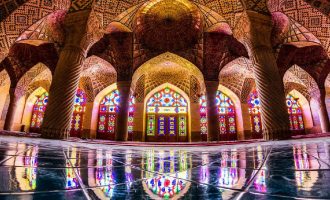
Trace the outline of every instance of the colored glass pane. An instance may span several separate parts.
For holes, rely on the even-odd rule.
[[[131,134],[133,133],[134,122],[134,118],[135,104],[135,98],[134,96],[130,96],[129,102],[129,106],[128,121],[128,133]]]
[[[30,127],[34,129],[39,129],[41,126],[43,121],[44,113],[46,109],[46,107],[48,103],[48,93],[46,92],[39,97],[38,98],[34,104],[32,114],[31,122]]]
[[[154,136],[155,134],[155,120],[156,122],[155,117],[155,115],[148,115],[147,126],[147,135]]]
[[[163,136],[175,136],[177,133],[180,136],[187,136],[187,120],[186,115],[188,110],[188,104],[182,95],[168,87],[167,87],[153,94],[147,101],[147,105],[146,109],[147,115],[147,136],[160,136],[164,138]],[[176,137],[171,137],[174,139]]]
[[[230,98],[227,95],[220,91],[217,91],[216,96],[216,104],[218,111],[219,119],[220,133],[223,137],[223,138],[220,139],[225,139],[224,137],[226,134],[230,134],[227,139],[236,139],[236,117],[234,104]]]
[[[200,97],[200,120],[201,134],[207,134],[207,105],[206,96],[204,95]]]
[[[251,92],[248,99],[249,111],[251,122],[251,129],[253,133],[261,134],[262,131],[261,116],[260,112],[261,114],[260,100],[258,96],[258,94],[256,90],[255,90]],[[256,136],[258,137],[262,136],[260,135]]]
[[[298,99],[293,96],[289,94],[288,94],[286,98],[286,103],[288,110],[290,125],[290,129],[293,130],[304,130],[304,126],[303,119],[302,110],[300,105]]]
[[[147,106],[160,107],[187,107],[188,104],[187,103],[185,99],[178,93],[171,89],[167,87],[162,90],[156,93],[151,97],[149,99],[147,103]]]
[[[99,108],[98,130],[98,138],[109,139],[114,139],[114,136],[116,128],[117,113],[119,109],[120,98],[118,90],[113,90],[104,97],[101,102]],[[103,134],[112,134],[112,137],[105,135]]]
[[[179,136],[186,136],[187,130],[186,126],[187,128],[186,116],[184,115],[180,116],[179,117]]]
[[[86,96],[85,92],[81,89],[78,89],[76,93],[74,101],[73,114],[71,125],[71,133],[69,133],[73,136],[79,136],[82,129],[82,125],[84,113],[86,108]]]

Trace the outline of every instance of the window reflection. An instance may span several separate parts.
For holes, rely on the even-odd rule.
[[[145,156],[145,161],[146,171],[143,176],[146,180],[144,181],[143,186],[145,190],[149,195],[153,199],[166,198],[177,198],[184,194],[188,190],[190,186],[190,182],[185,181],[189,178],[188,167],[188,162],[187,153],[184,151],[171,151],[167,152],[163,151],[156,152],[153,150],[148,150]],[[155,157],[158,157],[158,162],[155,163]]]
[[[105,156],[105,160],[103,158],[102,150],[98,150],[96,155],[97,161],[95,175],[96,186],[102,186],[101,189],[105,196],[105,197],[110,198],[113,196],[114,184],[115,186],[112,168],[113,165],[112,160],[112,151],[106,151]],[[105,162],[104,165],[103,164],[104,160]]]
[[[265,155],[264,154],[261,146],[257,146],[257,148],[253,150],[256,151],[256,159],[254,159],[254,163],[255,169],[259,169],[261,167],[258,174],[257,175],[254,182],[254,186],[255,190],[259,192],[266,193],[267,191],[266,179],[267,175],[267,170],[266,166],[262,166],[263,160],[265,159]]]
[[[23,167],[17,167],[15,171],[16,173],[17,180],[19,184],[19,188],[23,191],[31,191],[36,189],[37,177],[37,165],[38,167],[37,160],[38,148],[39,147],[35,146],[33,147],[28,149],[24,154],[24,156],[20,157],[16,157],[15,164],[15,165],[20,166],[25,166]]]
[[[73,167],[77,166],[77,161],[79,160],[79,156],[77,156],[77,148],[73,147],[70,152],[70,150],[69,149],[67,156],[68,154],[69,159],[66,160],[66,189],[74,189],[79,187],[79,185],[78,180]]]
[[[295,171],[295,175],[296,183],[298,187],[298,190],[304,190],[311,191],[315,183],[318,179],[318,171],[308,171],[314,168],[312,160],[313,160],[307,152],[308,152],[307,146],[304,144],[305,145],[301,145],[293,147],[293,151],[295,168],[298,171]]]
[[[230,153],[228,152],[223,152],[222,154],[220,166],[219,179],[219,185],[223,187],[228,187],[230,188],[236,185],[237,185],[239,179],[239,175],[237,162],[238,162],[237,158],[237,154],[236,149],[233,149]]]

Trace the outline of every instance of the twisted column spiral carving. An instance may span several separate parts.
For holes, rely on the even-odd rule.
[[[266,47],[258,48],[253,48],[253,52],[254,60],[253,58],[254,67],[253,69],[256,81],[257,90],[259,94],[259,98],[261,103],[261,112],[262,126],[264,137],[264,139],[268,140],[277,139],[284,139],[290,137],[289,130],[289,117],[287,111],[285,95],[284,90],[283,83],[279,74],[275,60],[274,56],[270,48]]]
[[[69,136],[74,100],[77,89],[82,68],[82,63],[84,59],[84,55],[82,50],[80,47],[72,46],[67,46],[62,50],[57,66],[52,84],[50,90],[49,102],[48,103],[44,118],[44,121],[42,127],[42,136],[46,138],[65,138]]]
[[[238,28],[234,30],[234,34],[243,42],[247,49],[250,57],[254,66],[253,69],[260,101],[261,105],[261,116],[264,139],[269,140],[290,138],[289,123],[289,118],[285,102],[286,102],[283,82],[277,66],[275,56],[272,50],[272,46],[270,41],[272,28],[272,24],[270,16],[265,15],[255,12],[246,11],[241,17],[239,21],[240,26],[236,26],[245,28]]]

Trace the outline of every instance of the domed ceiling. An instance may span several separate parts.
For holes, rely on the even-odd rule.
[[[197,7],[188,1],[184,0],[165,0],[161,1],[157,0],[147,4],[141,8],[136,17],[136,27],[135,27],[137,39],[147,48],[153,50],[167,51],[172,50],[179,50],[191,47],[196,43],[202,30],[202,17]]]

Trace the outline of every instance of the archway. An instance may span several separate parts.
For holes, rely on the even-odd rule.
[[[290,130],[295,134],[304,133],[305,127],[304,125],[303,114],[302,108],[299,101],[299,98],[296,97],[291,94],[288,94],[286,97],[286,103],[288,110],[290,125]]]
[[[297,99],[300,107],[303,121],[304,130],[305,132],[309,132],[313,127],[313,119],[311,111],[310,103],[308,99],[306,99],[310,97],[305,97],[301,92],[295,89],[294,89],[287,93],[287,95],[290,95]]]
[[[104,139],[115,140],[116,128],[117,114],[119,107],[119,102],[120,100],[119,91],[116,89],[104,96],[99,106],[99,111],[98,126],[96,139]]]
[[[144,141],[146,138],[146,119],[145,119],[147,95],[151,96],[151,91],[158,92],[153,89],[160,87],[164,84],[169,84],[171,88],[176,88],[175,91],[180,93],[181,95],[185,95],[185,100],[189,101],[189,121],[188,119],[189,129],[188,141],[201,141],[203,134],[201,134],[200,121],[201,120],[199,98],[200,100],[201,95],[205,94],[205,87],[203,75],[199,69],[193,64],[187,60],[179,56],[169,52],[166,52],[148,61],[139,67],[135,72],[132,79],[131,89],[131,93],[135,100],[134,113],[134,126],[131,131],[134,135],[133,139],[139,141]]]
[[[237,136],[236,117],[236,113],[234,104],[230,97],[229,97],[224,93],[223,92],[218,90],[216,96],[216,104],[218,111],[219,119],[220,141],[235,140],[237,140]]]
[[[145,123],[146,121],[145,130],[145,135],[146,141],[159,142],[184,142],[188,141],[189,129],[189,104],[190,102],[188,96],[181,90],[173,85],[167,83],[158,87],[153,90],[146,96],[145,101]]]
[[[24,128],[30,132],[32,132],[39,133],[43,121],[44,113],[46,109],[48,101],[48,93],[46,89],[42,87],[39,87],[30,94],[26,101],[24,110],[23,114],[22,123],[26,128]]]
[[[0,73],[0,129],[3,129],[4,121],[5,123],[5,118],[10,100],[9,95],[10,84],[11,84],[10,78],[6,70],[2,70]]]

